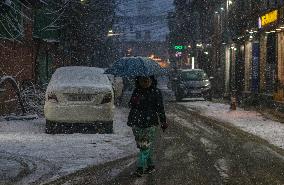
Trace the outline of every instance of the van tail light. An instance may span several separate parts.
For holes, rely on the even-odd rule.
[[[47,99],[49,101],[53,102],[58,103],[58,100],[55,94],[48,94]]]
[[[101,103],[101,104],[110,103],[112,100],[112,95],[113,94],[109,93],[105,95]]]

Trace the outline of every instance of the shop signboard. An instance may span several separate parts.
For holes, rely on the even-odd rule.
[[[259,75],[259,71],[260,55],[260,46],[259,42],[254,42],[252,46],[252,92],[254,93],[258,93],[259,89],[259,82],[260,80]]]
[[[259,17],[259,28],[262,28],[267,26],[277,21],[278,21],[279,13],[279,11],[278,10],[274,10],[272,11],[267,13]]]

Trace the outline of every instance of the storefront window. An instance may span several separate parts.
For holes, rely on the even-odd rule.
[[[252,43],[250,42],[246,42],[245,47],[245,91],[251,92],[249,91],[251,91],[251,84],[252,68],[251,70],[252,64],[251,66],[252,62]]]
[[[277,42],[278,48],[277,46],[278,50],[278,77],[280,81],[281,84],[284,84],[284,32],[279,32],[278,35],[278,44]]]
[[[267,9],[267,0],[261,0],[259,4],[260,4],[260,9],[263,10]]]
[[[275,7],[276,3],[276,0],[270,0],[269,5],[269,7]]]
[[[269,33],[267,39],[267,54],[266,59],[267,63],[266,68],[266,89],[267,93],[273,93],[275,89],[277,75],[276,77],[276,70],[277,65],[276,56],[277,53],[276,48],[276,34],[274,33]]]
[[[261,34],[260,43],[260,90],[261,92],[265,92],[266,90],[266,67],[267,51],[267,34],[263,34],[262,36]]]

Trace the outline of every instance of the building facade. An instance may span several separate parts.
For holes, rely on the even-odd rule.
[[[47,83],[56,65],[62,62],[60,55],[57,49],[58,47],[58,41],[56,35],[53,31],[38,31],[44,27],[40,26],[45,23],[37,19],[42,16],[36,12],[42,7],[42,1],[9,1],[5,0],[4,2],[0,2],[1,16],[0,21],[0,78],[4,76],[12,76],[17,82],[22,89],[26,85],[37,84],[42,85]],[[15,90],[11,84],[5,83],[0,87],[1,91],[0,100],[0,115],[15,112],[17,108],[17,99]],[[12,16],[16,19],[9,19],[9,16]]]
[[[263,1],[249,1],[245,3],[241,1],[236,2],[236,7],[232,12],[231,16],[236,15],[244,14],[239,21],[237,20],[231,20],[231,23],[239,25],[239,29],[235,35],[231,36],[233,47],[235,51],[231,54],[236,54],[237,57],[235,61],[229,59],[231,66],[236,65],[236,70],[231,72],[236,79],[232,81],[231,90],[237,90],[243,97],[259,95],[270,99],[279,100],[283,100],[283,94],[281,77],[283,69],[283,64],[282,54],[283,56],[282,41],[283,29],[281,29],[283,22],[283,1]],[[237,24],[240,20],[243,24]]]
[[[268,97],[273,100],[284,101],[283,88],[284,77],[283,58],[284,53],[283,46],[283,34],[284,30],[283,13],[283,8],[284,4],[282,0],[263,0],[259,1],[253,0],[220,0],[209,3],[206,1],[196,0],[190,2],[188,11],[191,15],[190,22],[194,24],[192,30],[193,32],[197,32],[196,28],[203,30],[197,38],[194,34],[196,33],[187,32],[193,36],[189,40],[199,46],[202,45],[201,51],[205,51],[210,60],[198,66],[207,70],[207,73],[212,74],[217,82],[215,88],[215,93],[220,96],[228,97],[236,93],[240,97],[244,97],[258,95]],[[199,49],[194,47],[195,53]],[[187,2],[183,2],[185,6]],[[208,44],[208,48],[204,47]],[[198,11],[198,16],[195,15]]]
[[[118,5],[116,13],[116,22],[114,26],[114,33],[118,33],[117,40],[120,44],[120,52],[122,56],[149,56],[154,55],[164,60],[168,60],[168,54],[166,42],[169,31],[168,26],[167,20],[168,12],[172,10],[173,6],[172,1],[165,0],[143,1],[135,0],[130,3],[125,1],[118,1]]]

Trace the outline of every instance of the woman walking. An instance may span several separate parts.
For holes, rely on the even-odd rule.
[[[161,91],[157,87],[157,80],[152,76],[150,77],[136,77],[136,85],[129,103],[131,109],[129,114],[128,119],[127,125],[132,127],[133,133],[135,137],[136,143],[140,151],[138,157],[138,167],[135,174],[140,177],[145,173],[150,173],[154,171],[155,167],[152,157],[153,153],[154,142],[156,134],[157,128],[160,122],[163,131],[168,127],[166,119]]]

